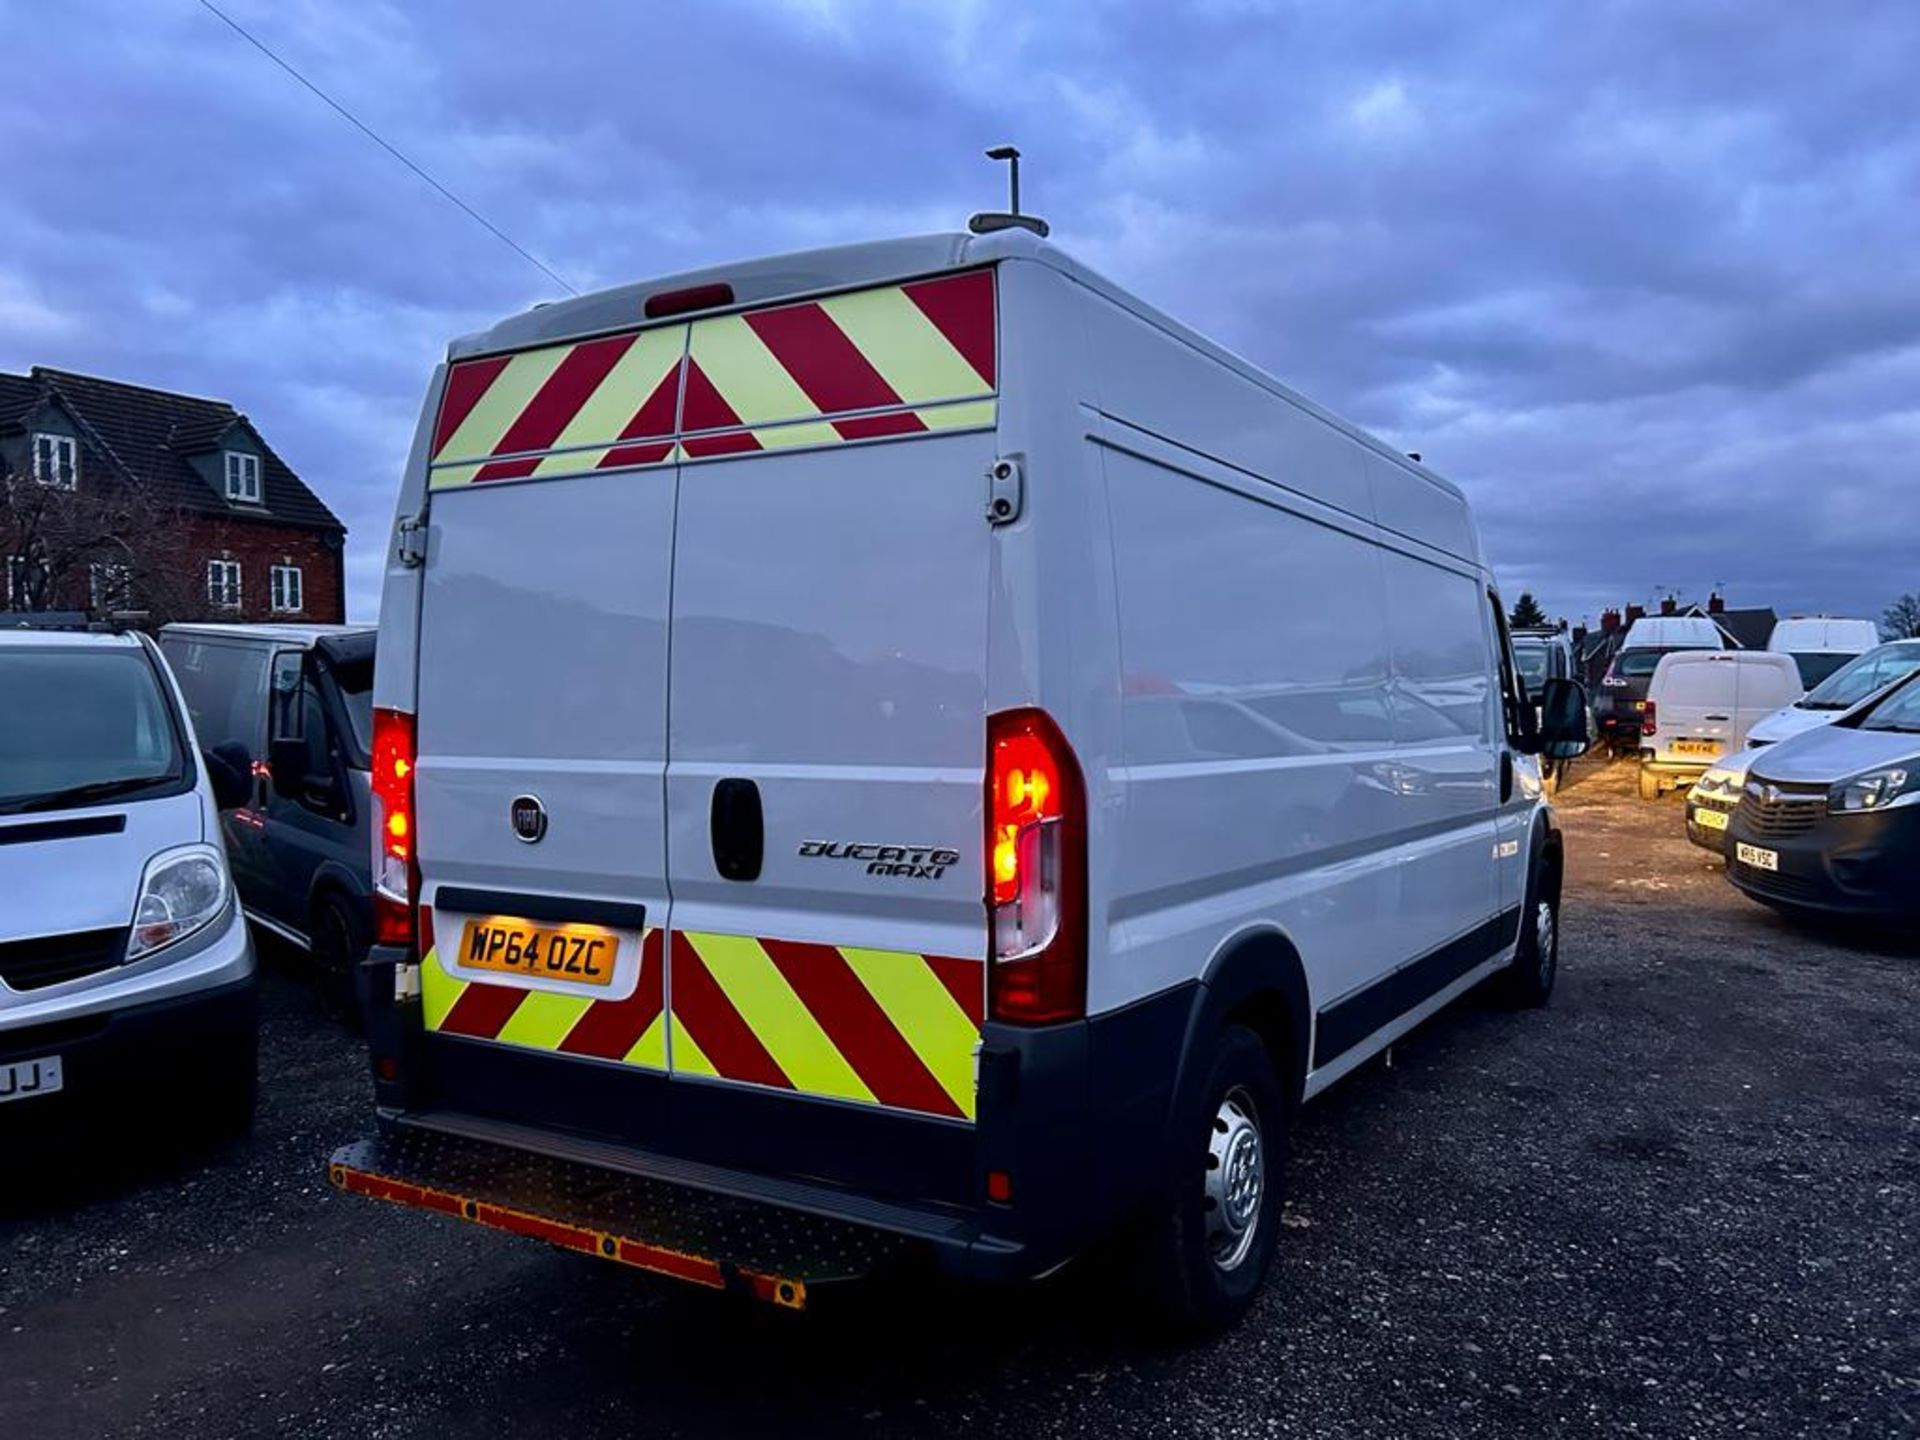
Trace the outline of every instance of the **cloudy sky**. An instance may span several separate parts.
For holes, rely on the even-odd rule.
[[[1874,615],[1897,592],[1920,586],[1920,250],[1920,5],[1720,0],[1491,5],[1475,0],[1205,0],[1191,5],[778,0],[373,3],[219,0],[235,18],[581,290],[738,256],[956,226],[1004,194],[980,148],[1007,139],[1025,149],[1027,205],[1052,219],[1057,241],[1140,294],[1457,479],[1473,495],[1502,585],[1574,618],[1615,601],[1725,588],[1734,602]],[[194,0],[0,0],[8,75],[0,96],[8,174],[0,204],[0,370],[50,364],[227,398],[244,410],[350,525],[350,610],[371,617],[392,494],[426,376],[444,340],[557,293],[552,282],[367,141]]]

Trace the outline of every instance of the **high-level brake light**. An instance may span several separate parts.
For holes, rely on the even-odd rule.
[[[1076,759],[1056,725],[1042,710],[1021,708],[989,717],[986,813],[987,889],[990,939],[989,1012],[994,1020],[1022,1024],[1052,1023],[1084,1016],[1086,991],[1086,823],[1084,789]]]
[[[374,850],[374,939],[382,945],[412,945],[417,937],[413,909],[416,892],[417,861],[414,810],[415,717],[400,711],[377,709],[374,714],[372,756],[372,787],[375,835]]]

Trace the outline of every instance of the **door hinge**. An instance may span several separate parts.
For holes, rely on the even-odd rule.
[[[424,517],[409,517],[399,521],[396,527],[396,558],[401,565],[410,568],[417,568],[425,564],[427,553],[427,524]]]
[[[985,513],[990,525],[998,526],[1012,523],[1020,517],[1024,503],[1024,469],[1021,459],[1015,455],[996,458],[988,468],[989,496]]]
[[[394,966],[394,1000],[398,1005],[419,1001],[422,991],[420,964],[416,963],[401,963]]]

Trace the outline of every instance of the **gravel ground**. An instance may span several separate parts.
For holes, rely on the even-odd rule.
[[[884,1434],[1438,1436],[1920,1436],[1920,953],[1796,930],[1734,895],[1711,858],[1685,844],[1677,802],[1642,807],[1621,764],[1581,769],[1562,798],[1571,858],[1560,989],[1550,1010],[1515,1015],[1471,996],[1309,1108],[1299,1126],[1283,1250],[1264,1302],[1232,1337],[1186,1349],[1147,1341],[1099,1274],[1072,1272],[1017,1292],[866,1293],[802,1317],[681,1291],[526,1242],[330,1193],[320,1167],[333,1144],[367,1125],[361,1056],[284,972],[268,976],[261,1113],[252,1142],[201,1156],[144,1155],[97,1175],[48,1177],[8,1156],[0,1212],[0,1436],[511,1436]]]

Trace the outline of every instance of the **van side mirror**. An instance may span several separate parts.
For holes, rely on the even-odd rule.
[[[1573,759],[1585,753],[1592,743],[1591,712],[1585,687],[1575,680],[1550,677],[1541,687],[1535,753],[1554,760]]]
[[[232,741],[210,751],[203,752],[202,758],[217,807],[221,812],[246,806],[251,796],[251,782],[247,770],[236,767],[231,757]]]

